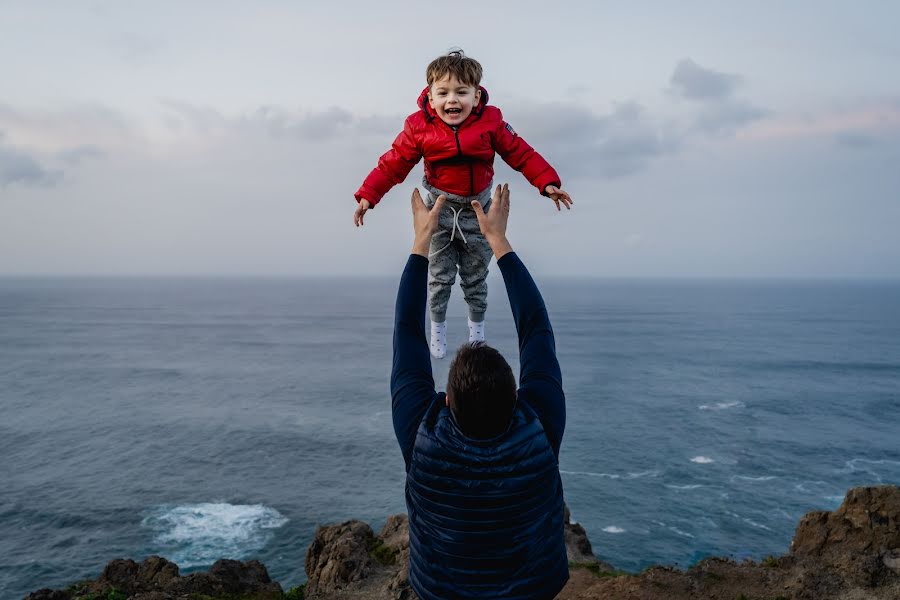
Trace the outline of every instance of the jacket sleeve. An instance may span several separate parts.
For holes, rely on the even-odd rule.
[[[507,164],[524,175],[528,181],[538,189],[542,195],[546,195],[545,188],[549,185],[561,186],[560,177],[550,164],[538,153],[503,120],[502,115],[498,108],[499,118],[499,123],[492,133],[492,139],[494,148]]]
[[[562,387],[561,372],[555,349],[555,341],[548,314],[540,292],[525,266],[514,252],[510,252],[497,261],[504,279],[518,335],[520,356],[519,400],[527,402],[537,414],[547,434],[554,452],[558,456],[566,421],[565,397]]]
[[[391,149],[381,156],[376,167],[368,175],[355,195],[357,202],[364,198],[374,207],[391,188],[405,180],[410,171],[420,160],[422,155],[417,144],[411,116],[404,122],[404,128],[393,142]]]
[[[390,384],[392,399],[392,416],[395,433],[408,468],[419,424],[436,396],[431,366],[430,354],[425,335],[426,289],[428,258],[413,254],[409,258],[401,279],[396,302],[393,341],[393,360]]]

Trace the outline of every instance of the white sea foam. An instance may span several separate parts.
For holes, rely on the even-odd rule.
[[[744,402],[738,401],[731,401],[729,402],[722,402],[711,404],[707,404],[699,405],[698,408],[700,410],[711,410],[718,411],[725,410],[733,408],[741,408],[745,406]]]
[[[731,476],[730,481],[733,482],[736,480],[741,480],[753,482],[758,482],[769,481],[778,477],[776,476],[766,476],[754,477],[738,475],[733,475],[735,476]]]
[[[678,529],[679,528],[673,527],[669,527],[669,529],[678,535],[689,538],[694,538],[695,536],[691,534]]]
[[[604,528],[601,530],[607,533],[616,534],[624,533],[626,530],[622,528],[615,526],[609,526]]]
[[[659,471],[654,470],[650,471],[627,473],[626,475],[598,472],[560,470],[560,474],[586,476],[613,479],[636,479],[646,477],[654,477],[659,475]]]
[[[182,567],[201,566],[211,564],[219,558],[226,557],[240,559],[261,549],[269,539],[272,530],[284,525],[288,521],[277,510],[261,505],[236,505],[225,503],[200,503],[158,507],[142,520],[142,524],[156,531],[154,542],[171,551],[160,552]]]
[[[666,484],[665,487],[673,489],[682,490],[691,490],[703,487],[705,487],[704,484],[690,484],[682,485]]]
[[[612,479],[620,479],[622,475],[615,474],[603,473],[576,471],[560,470],[560,474],[573,475],[577,475],[586,476],[607,478]]]
[[[754,521],[748,518],[743,518],[742,520],[747,523],[754,527],[768,531],[772,531],[772,529],[764,525]]]
[[[708,457],[704,456],[695,456],[690,459],[690,461],[699,464],[710,464],[715,462],[714,460]]]
[[[874,483],[883,483],[882,474],[873,469],[873,465],[893,467],[900,467],[900,461],[886,460],[888,459],[878,460],[874,460],[862,458],[855,458],[846,462],[846,468],[843,472],[864,472],[869,474],[875,479]]]

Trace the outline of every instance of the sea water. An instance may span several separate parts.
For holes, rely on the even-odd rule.
[[[404,511],[404,465],[393,435],[388,385],[396,278],[322,279],[6,279],[0,285],[0,598],[16,598],[40,587],[57,587],[98,574],[110,559],[158,554],[177,562],[184,572],[207,567],[218,558],[260,559],[286,588],[304,581],[304,555],[317,525],[359,518],[379,529],[388,515]],[[686,566],[707,555],[759,558],[787,552],[797,520],[808,510],[834,510],[850,486],[900,482],[900,281],[680,280],[571,280],[539,278],[555,331],[567,399],[568,420],[560,458],[566,500],[575,519],[585,526],[597,556],[630,571],[655,563]],[[515,333],[502,281],[493,274],[486,336],[519,369]],[[466,341],[465,307],[456,288],[450,305],[449,332],[451,348]],[[449,360],[432,361],[438,389],[444,388]]]

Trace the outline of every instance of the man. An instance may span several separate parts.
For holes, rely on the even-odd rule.
[[[430,212],[416,189],[412,198],[415,241],[400,283],[395,312],[393,367],[391,379],[393,423],[407,469],[406,499],[409,516],[411,586],[422,600],[482,598],[501,599],[547,599],[555,597],[569,577],[564,538],[562,488],[557,457],[565,425],[565,402],[553,334],[540,291],[506,239],[510,194],[506,185],[496,188],[488,214],[476,200],[471,204],[502,273],[518,332],[521,370],[518,391],[510,366],[496,350],[478,342],[461,348],[450,367],[446,393],[436,393],[425,330],[426,290],[429,244],[445,199],[441,195]]]

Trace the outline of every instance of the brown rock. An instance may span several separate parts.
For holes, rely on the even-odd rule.
[[[833,512],[820,511],[809,513],[801,519],[791,545],[791,555],[800,558],[816,558],[826,567],[834,569],[847,578],[859,584],[871,586],[892,578],[898,573],[892,568],[894,552],[900,549],[900,489],[896,486],[877,486],[851,489],[838,509]]]
[[[351,520],[338,525],[322,526],[317,528],[314,539],[306,553],[305,568],[308,580],[305,594],[312,596],[329,594],[341,589],[350,583],[364,579],[370,572],[373,562],[368,553],[368,549],[374,537],[371,527],[367,524],[357,520]]]

